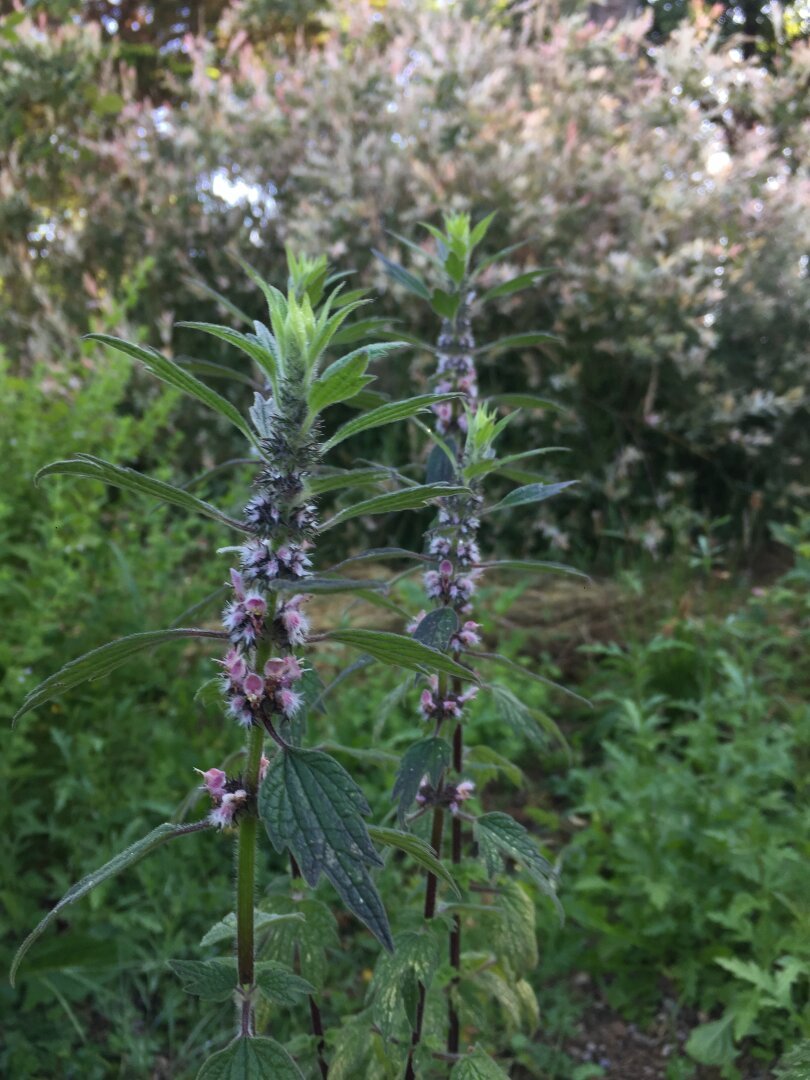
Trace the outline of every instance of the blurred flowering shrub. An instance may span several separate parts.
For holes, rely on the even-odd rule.
[[[697,15],[661,45],[649,46],[647,19],[599,28],[578,16],[552,20],[542,5],[510,28],[421,0],[337,0],[321,34],[308,42],[250,44],[235,4],[220,21],[219,37],[185,39],[188,80],[167,85],[166,103],[136,100],[124,71],[90,26],[45,32],[24,20],[8,32],[0,67],[0,96],[14,104],[2,120],[5,153],[0,163],[1,278],[0,330],[18,365],[57,351],[145,255],[155,260],[132,317],[153,328],[190,315],[196,294],[188,277],[206,279],[239,304],[243,283],[224,250],[237,247],[271,276],[285,242],[325,251],[383,290],[383,271],[370,265],[370,246],[390,248],[389,226],[407,235],[439,205],[461,209],[500,208],[492,242],[533,238],[494,273],[510,277],[527,265],[553,266],[539,314],[506,298],[488,306],[487,338],[552,322],[565,345],[547,352],[517,347],[480,367],[484,392],[496,389],[506,364],[527,386],[569,404],[571,413],[546,420],[541,440],[565,440],[577,458],[565,466],[586,478],[584,496],[560,517],[538,519],[538,539],[564,547],[574,530],[635,539],[655,553],[690,529],[697,517],[730,514],[734,540],[749,544],[768,515],[783,516],[808,491],[799,469],[810,448],[807,433],[808,217],[798,212],[810,195],[807,173],[809,48],[801,43],[767,70],[717,38],[708,19]],[[402,294],[395,299],[410,326],[429,328],[417,300]],[[179,330],[174,348],[189,347]]]

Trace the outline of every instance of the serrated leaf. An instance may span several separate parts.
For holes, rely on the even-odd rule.
[[[246,420],[231,403],[185,370],[181,366],[149,347],[140,346],[106,334],[95,333],[87,335],[87,339],[97,341],[142,362],[147,369],[159,379],[199,401],[231,422],[252,443],[256,446],[256,440]]]
[[[530,270],[497,285],[484,292],[481,297],[481,302],[486,303],[492,300],[513,294],[530,287],[553,271],[547,268]]]
[[[286,919],[276,920],[266,926],[266,942],[261,951],[261,959],[270,959],[289,967],[296,965],[302,976],[317,987],[322,986],[326,973],[326,962],[325,949],[339,944],[336,920],[328,906],[315,898],[298,896],[294,897],[273,896],[273,906],[289,913]]]
[[[451,638],[458,629],[459,621],[457,614],[451,607],[443,606],[428,612],[420,621],[413,634],[413,639],[429,647],[443,652],[448,648]]]
[[[403,420],[429,410],[433,405],[463,396],[455,392],[445,394],[430,394],[422,395],[400,402],[391,402],[351,420],[338,429],[336,433],[323,445],[323,452],[328,451],[346,439],[361,432]]]
[[[302,996],[307,996],[315,992],[315,987],[307,980],[297,975],[284,965],[273,961],[263,961],[255,964],[255,981],[262,995],[269,1001],[278,1005],[295,1006]]]
[[[226,636],[223,632],[186,628],[171,629],[138,633],[101,646],[68,663],[56,673],[50,676],[28,693],[22,705],[13,718],[12,724],[28,712],[86,681],[101,678],[129,660],[133,656],[142,651],[170,641],[188,638],[209,638],[223,641]]]
[[[475,1051],[470,1055],[459,1060],[453,1067],[450,1074],[450,1080],[509,1080],[508,1074],[501,1069],[494,1060],[482,1051]]]
[[[502,972],[496,968],[488,967],[475,972],[473,976],[474,983],[482,990],[486,999],[497,1002],[505,1015],[505,1028],[513,1031],[520,1028],[522,1013],[522,1007],[521,1000],[514,988]]]
[[[413,1028],[413,1022],[406,998],[408,990],[421,982],[427,991],[439,962],[439,947],[434,935],[428,928],[421,931],[407,931],[396,935],[394,954],[382,954],[377,963],[370,989],[374,1021],[385,1039],[392,1038],[406,1016]]]
[[[367,869],[382,863],[373,846],[363,819],[371,812],[363,793],[339,763],[320,751],[290,747],[275,755],[259,791],[259,813],[270,839],[277,851],[289,850],[295,858],[307,883],[314,888],[322,873],[328,878],[349,909],[369,928],[386,948],[392,948],[391,933],[383,904]]]
[[[231,912],[218,922],[205,934],[200,943],[201,947],[207,947],[225,940],[235,940],[237,932],[237,925],[236,914]],[[305,920],[303,914],[297,912],[280,914],[256,911],[254,915],[254,923],[256,932],[280,922],[290,922],[301,923]]]
[[[492,812],[477,818],[475,825],[475,831],[481,853],[490,877],[502,867],[502,855],[508,856],[519,862],[527,874],[554,903],[562,919],[563,912],[556,895],[557,879],[556,871],[538,850],[533,839],[526,829],[507,814],[500,812]]]
[[[497,919],[494,940],[496,954],[510,963],[517,971],[532,970],[538,964],[535,905],[533,900],[519,882],[510,879],[502,882],[494,899],[494,910],[497,914]]]
[[[196,1080],[270,1080],[304,1080],[303,1075],[283,1046],[270,1038],[241,1037],[234,1040],[229,1046],[209,1057],[198,1073]]]
[[[684,1047],[687,1053],[702,1065],[725,1066],[732,1064],[737,1055],[733,1035],[734,1013],[730,1009],[720,1019],[703,1024],[693,1029]]]
[[[395,848],[409,855],[427,871],[446,883],[457,896],[462,895],[452,874],[436,856],[431,846],[415,834],[403,832],[395,829],[377,826],[369,826],[369,834],[375,843]]]
[[[407,669],[429,673],[438,672],[470,681],[478,682],[475,674],[451,658],[408,637],[390,632],[353,628],[329,631],[326,636],[330,640],[337,641],[368,653],[376,659],[388,664],[393,664]]]
[[[527,574],[539,572],[547,572],[572,575],[591,581],[590,577],[586,573],[568,565],[555,562],[539,560],[495,560],[479,564],[488,571],[514,571]]]
[[[212,959],[207,961],[169,960],[169,966],[182,982],[184,991],[205,1000],[224,1001],[233,995],[238,985],[236,962],[232,959]]]
[[[53,475],[68,475],[91,479],[123,489],[133,491],[194,512],[245,533],[249,532],[245,525],[233,519],[212,505],[197,498],[184,490],[126,467],[116,465],[88,454],[77,454],[75,458],[52,462],[38,471],[34,479],[37,485],[42,477]]]
[[[357,1080],[364,1077],[371,1078],[375,1076],[374,1069],[376,1065],[374,1058],[375,1052],[382,1043],[381,1037],[371,1030],[370,1016],[363,1014],[358,1018],[344,1022],[333,1034],[334,1048],[328,1071],[329,1080]]]
[[[359,516],[389,513],[410,509],[421,508],[433,500],[467,492],[468,488],[459,485],[431,484],[411,487],[398,491],[380,494],[345,508],[323,524],[320,531],[324,532],[346,521]]]
[[[542,747],[547,746],[547,738],[549,734],[556,738],[563,748],[567,748],[566,740],[552,719],[538,710],[529,709],[511,690],[499,684],[491,684],[487,688],[492,694],[500,719],[520,735],[526,738],[535,746]]]
[[[435,788],[444,770],[448,768],[451,760],[451,747],[446,740],[437,736],[431,736],[420,740],[409,747],[403,754],[392,791],[392,800],[398,801],[398,816],[400,823],[413,802],[423,777],[427,775],[431,783]]]
[[[379,251],[372,248],[373,255],[381,261],[388,276],[414,294],[425,300],[430,300],[430,292],[422,280],[398,264],[389,259]]]
[[[14,986],[16,974],[26,954],[42,934],[61,914],[66,907],[85,896],[98,885],[138,862],[152,851],[169,840],[208,828],[207,823],[200,823],[189,825],[179,825],[164,823],[114,857],[101,867],[87,875],[71,887],[28,936],[17,951],[10,969],[9,982]]]
[[[531,484],[515,489],[497,503],[488,508],[485,512],[489,513],[505,509],[509,509],[546,500],[556,495],[576,483],[578,481],[566,481],[552,484]]]

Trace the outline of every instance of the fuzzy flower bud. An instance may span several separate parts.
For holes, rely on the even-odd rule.
[[[200,770],[195,770],[203,777],[203,783],[201,786],[216,801],[220,800],[225,792],[225,785],[227,777],[225,772],[217,768],[212,768],[204,772]]]

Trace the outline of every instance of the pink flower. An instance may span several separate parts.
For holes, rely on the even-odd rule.
[[[247,798],[246,790],[240,789],[235,792],[223,794],[220,805],[209,813],[209,821],[220,829],[232,824],[236,812]]]
[[[260,762],[259,778],[260,782],[264,780],[269,766],[269,759],[263,755]]]
[[[280,707],[280,711],[287,717],[293,717],[299,710],[302,703],[302,695],[288,688],[284,687],[277,692],[276,699]]]
[[[425,717],[430,717],[436,712],[437,706],[433,696],[429,689],[422,690],[420,701],[420,707],[421,711]]]
[[[232,684],[239,685],[247,673],[247,665],[243,656],[235,649],[230,649],[221,662],[223,666],[227,677]]]
[[[250,672],[243,681],[242,688],[248,700],[253,705],[257,704],[264,695],[264,681],[261,676],[254,672]]]
[[[227,777],[225,772],[217,768],[212,768],[204,772],[200,770],[195,770],[202,776],[203,780],[202,788],[207,791],[212,798],[216,800],[220,800],[224,793]]]

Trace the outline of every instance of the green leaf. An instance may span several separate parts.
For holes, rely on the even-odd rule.
[[[212,959],[207,961],[169,960],[169,966],[181,981],[186,992],[205,1000],[224,1001],[231,997],[236,991],[238,984],[236,962],[232,959]]]
[[[450,1080],[509,1080],[508,1075],[497,1065],[495,1061],[482,1051],[476,1050],[470,1055],[459,1060],[453,1067],[450,1074]]]
[[[737,1055],[734,1044],[733,1032],[734,1012],[728,1009],[723,1017],[718,1020],[703,1024],[693,1029],[685,1045],[686,1052],[700,1064],[718,1066],[724,1066],[732,1064]]]
[[[415,486],[398,491],[380,494],[343,509],[321,526],[320,532],[324,532],[346,521],[359,516],[389,513],[423,507],[432,500],[469,492],[468,488],[458,485],[432,484]]]
[[[353,592],[372,590],[383,590],[387,588],[387,582],[375,579],[363,580],[347,578],[313,576],[299,579],[275,579],[272,584],[273,589],[282,592],[325,594]]]
[[[108,92],[97,96],[92,105],[93,110],[96,114],[104,117],[117,115],[124,108],[125,104],[124,98],[119,94],[115,92]]]
[[[500,773],[517,788],[523,787],[526,779],[521,769],[514,763],[490,746],[476,745],[467,750],[465,754],[464,769],[480,776],[478,784],[479,789]]]
[[[397,849],[410,856],[424,869],[447,884],[457,897],[462,895],[451,873],[436,856],[431,846],[415,834],[380,826],[369,826],[369,834],[374,842]]]
[[[438,288],[433,291],[430,300],[431,306],[434,312],[444,319],[450,321],[454,320],[461,303],[461,298],[460,294],[452,294]],[[451,253],[450,258],[454,258]]]
[[[388,258],[377,250],[372,248],[372,252],[382,263],[386,273],[390,278],[424,300],[430,300],[430,293],[424,282],[416,276]]]
[[[392,948],[390,928],[383,905],[367,867],[382,865],[362,818],[371,812],[361,790],[338,762],[320,751],[289,747],[276,755],[268,770],[259,792],[259,813],[276,851],[290,850],[295,858],[307,883],[314,888],[322,873],[328,878],[349,909],[369,928],[386,948]]]
[[[431,648],[444,652],[448,648],[451,638],[458,628],[459,620],[456,613],[452,608],[444,606],[428,612],[420,621],[412,636],[417,641]]]
[[[409,747],[403,755],[396,776],[392,792],[392,799],[398,802],[398,819],[402,822],[418,791],[422,779],[426,774],[435,788],[444,770],[449,767],[451,758],[451,747],[446,740],[437,736],[432,736],[420,740]]]
[[[197,832],[209,827],[207,822],[188,825],[162,824],[140,840],[126,848],[101,867],[87,875],[71,887],[28,936],[19,948],[14,958],[10,971],[10,984],[14,986],[16,974],[23,959],[32,946],[50,925],[58,918],[66,907],[85,896],[97,886],[140,860],[167,841],[187,834]]]
[[[358,341],[380,335],[388,327],[388,320],[381,317],[370,317],[351,324],[342,326],[332,338],[332,346],[352,344]]]
[[[217,302],[237,320],[248,326],[254,325],[251,317],[230,300],[202,280],[188,276],[183,279],[185,283],[205,296]]]
[[[391,1038],[401,1026],[402,1021],[407,1016],[411,1027],[415,1027],[415,1019],[406,1001],[408,986],[422,984],[427,991],[440,961],[439,947],[434,934],[426,928],[420,931],[406,931],[397,935],[393,954],[382,954],[376,965],[370,989],[374,1021],[385,1039]]]
[[[499,502],[488,508],[486,512],[492,512],[547,500],[578,482],[576,481],[568,481],[551,484],[531,484],[515,489]]]
[[[251,375],[234,369],[225,365],[206,360],[183,356],[176,358],[176,363],[183,368],[195,374],[215,378],[222,378],[241,383],[255,390],[258,385]]]
[[[327,638],[363,650],[384,663],[427,673],[438,672],[470,681],[478,682],[475,674],[469,669],[441,653],[405,636],[384,631],[378,631],[356,628],[346,628],[327,632]]]
[[[468,482],[473,479],[495,472],[499,472],[514,464],[526,459],[544,455],[553,452],[570,452],[567,447],[550,446],[517,453],[501,458],[484,459],[466,466],[463,470],[463,477]]]
[[[510,295],[530,287],[542,278],[551,273],[551,268],[530,270],[497,285],[484,292],[481,297],[481,302],[486,303],[494,299]]]
[[[237,921],[235,912],[231,912],[216,924],[205,934],[200,943],[201,947],[207,947],[225,940],[235,941],[237,930]],[[259,931],[278,922],[292,922],[300,923],[304,921],[304,916],[300,913],[270,913],[256,910],[254,917],[255,930]]]
[[[361,352],[345,358],[341,361],[336,362],[339,366],[332,365],[315,381],[310,390],[308,404],[310,420],[322,411],[332,405],[351,398],[361,392],[368,383],[374,381],[374,377],[365,374],[368,364],[368,357]]]
[[[499,882],[499,890],[494,899],[494,910],[497,914],[497,923],[494,938],[495,954],[507,960],[516,971],[532,970],[539,961],[536,931],[536,911],[533,899],[519,882],[510,879]]]
[[[445,446],[438,444],[433,446],[428,457],[426,467],[426,483],[452,483],[456,481],[458,470],[454,454],[448,454]]]
[[[351,420],[342,426],[322,447],[325,453],[346,439],[363,431],[397,422],[427,411],[435,404],[462,396],[456,393],[428,394],[415,397],[402,402],[391,402]]]
[[[516,673],[524,676],[532,680],[553,688],[580,702],[588,707],[592,707],[592,703],[588,699],[564,686],[540,674],[533,668],[525,667],[516,663],[502,654],[479,652],[475,651],[473,655],[500,665]],[[536,713],[542,724],[549,719],[540,713]]]
[[[303,1075],[282,1045],[269,1038],[239,1037],[227,1047],[208,1058],[197,1075],[196,1080],[278,1080],[304,1080]]]
[[[267,926],[266,941],[262,948],[262,956],[289,967],[297,963],[301,976],[318,987],[323,985],[327,970],[325,948],[339,945],[336,919],[327,905],[312,897],[302,898],[301,892],[297,892],[295,897],[274,896],[272,900],[274,908],[286,909],[289,913],[285,919],[276,920]]]
[[[512,571],[529,574],[540,572],[547,572],[577,576],[591,582],[590,576],[571,566],[550,561],[536,560],[495,560],[479,564],[488,571]]]
[[[209,638],[217,640],[226,640],[224,632],[185,628],[176,628],[134,634],[97,648],[70,662],[29,692],[22,705],[13,718],[12,724],[28,712],[86,681],[104,677],[139,652],[170,641],[187,638]]]
[[[93,333],[86,336],[88,340],[94,340],[142,362],[151,373],[161,380],[201,402],[230,421],[250,441],[256,445],[256,440],[246,420],[233,405],[173,361],[163,356],[154,349],[128,342],[106,334]]]
[[[477,352],[490,354],[512,349],[519,349],[547,343],[561,344],[561,340],[558,336],[548,332],[531,332],[511,335],[481,347]]]
[[[514,408],[543,409],[549,408],[554,410],[568,412],[567,407],[550,399],[546,399],[536,395],[523,393],[507,393],[505,394],[497,394],[488,396],[486,400],[492,403]]]
[[[497,212],[493,211],[478,222],[471,232],[469,245],[471,251],[484,239]]]
[[[295,1006],[301,997],[309,995],[315,992],[315,988],[310,982],[289,970],[285,965],[271,961],[263,961],[255,965],[255,981],[260,991],[267,1000],[278,1005]]]
[[[338,470],[329,473],[308,478],[307,483],[309,489],[314,495],[318,495],[346,488],[368,486],[381,482],[388,478],[388,471],[382,468],[370,468],[366,469]]]
[[[518,861],[532,880],[538,885],[543,893],[551,898],[562,920],[563,912],[556,895],[557,873],[551,865],[539,852],[532,837],[525,828],[508,815],[500,812],[491,812],[476,819],[475,830],[481,854],[490,877],[502,867],[501,855],[506,855]]]
[[[487,688],[491,691],[500,719],[519,735],[523,736],[535,746],[545,748],[547,744],[547,736],[551,735],[558,740],[563,748],[568,748],[565,739],[555,722],[538,710],[529,709],[511,690],[498,684],[492,684]]]
[[[358,562],[386,560],[391,559],[427,562],[433,560],[429,557],[403,548],[393,547],[378,548],[368,549],[354,556],[350,556],[329,568],[324,573],[330,573],[344,566]]]
[[[245,334],[225,326],[204,322],[184,321],[176,324],[177,326],[199,331],[218,338],[233,346],[252,359],[270,379],[275,387],[277,384],[278,375],[276,361],[270,349],[263,345],[258,337],[253,334]]]
[[[37,485],[42,478],[51,475],[69,475],[92,479],[113,486],[143,494],[197,513],[245,533],[250,532],[243,524],[231,518],[215,507],[183,490],[129,468],[116,465],[87,454],[77,454],[75,458],[53,462],[37,471],[34,480]]]

